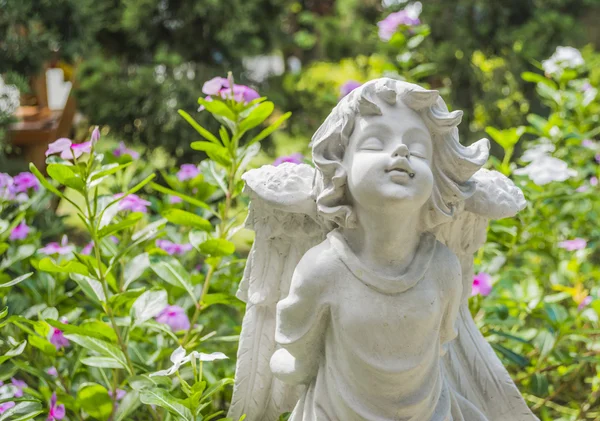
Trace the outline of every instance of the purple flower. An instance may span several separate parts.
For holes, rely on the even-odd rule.
[[[418,2],[407,6],[404,10],[392,13],[381,21],[377,23],[379,29],[378,33],[381,40],[384,41],[389,41],[401,25],[412,26],[421,24],[419,17],[421,10],[421,4]]]
[[[99,141],[101,134],[98,126],[96,126],[93,131],[91,136],[91,140],[92,144],[96,144]]]
[[[211,95],[218,95],[225,99],[232,99],[240,103],[247,103],[261,96],[253,89],[247,86],[234,84],[233,87],[233,96],[230,83],[228,79],[220,77],[216,77],[206,82],[203,86],[202,92],[209,96],[205,98],[207,101],[212,100]],[[200,107],[199,112],[204,108]]]
[[[586,248],[587,244],[587,240],[580,238],[574,238],[576,239],[562,241],[558,245],[559,247],[564,249],[568,251],[572,251],[579,250]]]
[[[175,332],[182,330],[188,330],[190,327],[190,322],[186,313],[184,309],[178,306],[174,305],[169,305],[162,310],[160,314],[156,317],[156,321],[160,323],[167,324]]]
[[[597,186],[599,181],[597,177],[596,176],[592,176],[589,181],[591,186]]]
[[[586,296],[578,305],[578,310],[581,311],[593,301],[592,297],[590,296]]]
[[[600,164],[600,153],[599,153],[595,155],[595,161]]]
[[[9,401],[1,404],[0,405],[0,414],[13,407],[16,405],[15,402],[11,401]]]
[[[492,289],[491,277],[488,273],[482,272],[474,276],[472,286],[472,296],[480,294],[480,295],[485,296],[489,295]]]
[[[581,87],[581,89],[583,92],[590,91],[588,90],[592,89],[592,85],[588,82],[586,81]]]
[[[56,254],[63,255],[71,253],[74,249],[73,245],[68,245],[68,239],[66,235],[63,235],[62,239],[60,244],[56,242],[49,243],[44,247],[38,250],[40,253],[49,255]]]
[[[9,239],[12,241],[18,240],[22,240],[26,238],[31,230],[29,226],[26,225],[25,220],[22,220],[19,225],[13,228],[10,234]]]
[[[167,252],[168,254],[173,255],[179,255],[184,254],[192,250],[192,244],[180,244],[174,243],[168,240],[158,239],[156,241],[156,245]]]
[[[49,414],[47,420],[47,421],[51,421],[62,420],[65,416],[65,408],[63,404],[57,406],[57,400],[56,393],[53,393],[51,398],[49,410]]]
[[[168,199],[170,204],[177,204],[182,202],[184,200],[180,198],[181,197],[170,195],[169,194]]]
[[[32,173],[28,172],[22,172],[13,178],[14,186],[14,191],[18,193],[23,192],[27,192],[28,189],[32,188],[36,191],[40,190],[39,189],[39,182],[37,178]]]
[[[56,368],[55,367],[51,367],[46,370],[46,372],[47,374],[53,377],[57,377],[58,376],[58,372]]]
[[[61,138],[48,145],[48,149],[45,154],[48,156],[52,154],[60,153],[60,158],[67,160],[75,158],[79,158],[83,153],[91,153],[92,141],[85,142],[77,144],[72,143],[71,139],[65,138]]]
[[[122,199],[118,204],[118,209],[121,211],[126,210],[124,211],[140,212],[147,213],[147,207],[151,205],[151,203],[141,198],[135,194],[130,194]],[[123,193],[115,195],[115,199],[124,195],[122,194]]]
[[[340,99],[344,97],[354,90],[362,85],[361,83],[354,80],[347,80],[340,88]]]
[[[583,139],[581,145],[584,147],[591,149],[595,147],[595,143],[593,140],[589,139]]]
[[[177,174],[177,178],[182,182],[189,179],[192,179],[197,176],[200,172],[197,166],[193,164],[185,164],[181,165],[180,169]]]
[[[285,162],[293,163],[295,164],[299,164],[303,162],[304,158],[304,156],[300,153],[295,153],[288,156],[283,156],[279,157],[274,161],[273,166],[277,166]]]
[[[116,392],[116,396],[117,397],[113,398],[113,391],[111,390],[108,391],[108,395],[112,398],[117,401],[122,400],[127,393],[126,391],[121,389],[117,388]]]
[[[60,331],[62,330],[56,328],[52,328],[52,332],[49,341],[55,346],[57,350],[59,350],[70,345],[70,343],[68,339],[64,337],[63,331]]]
[[[584,184],[584,185],[579,186],[576,190],[576,192],[582,193],[588,191],[589,189],[589,187],[588,186]]]
[[[113,151],[114,156],[119,157],[125,155],[130,155],[132,159],[137,159],[141,156],[140,155],[139,153],[126,147],[125,143],[121,140],[118,147],[114,150]]]
[[[23,397],[23,388],[29,387],[28,386],[25,381],[19,380],[13,377],[11,380],[12,385],[17,389],[14,393],[14,397],[19,398]]]
[[[80,254],[85,255],[90,255],[93,249],[94,243],[95,242],[91,241],[85,245],[82,249],[80,253]]]

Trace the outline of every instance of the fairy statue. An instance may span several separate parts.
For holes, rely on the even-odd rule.
[[[247,304],[240,340],[233,398],[228,416],[238,420],[244,413],[247,421],[277,421],[283,413],[290,412],[289,421],[536,421],[504,367],[477,328],[467,307],[473,279],[473,254],[485,243],[488,220],[513,216],[526,205],[523,194],[511,181],[498,172],[481,169],[490,154],[487,138],[466,147],[459,143],[457,126],[463,113],[449,110],[438,92],[387,77],[363,84],[341,100],[315,134],[311,143],[314,166],[288,163],[251,170],[243,176],[251,200],[247,225],[257,233],[237,296]]]

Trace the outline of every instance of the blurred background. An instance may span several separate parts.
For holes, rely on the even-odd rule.
[[[540,72],[541,61],[551,56],[557,46],[568,45],[591,51],[600,43],[600,2],[596,0],[509,0],[498,2],[479,0],[430,0],[412,6],[419,25],[391,36],[380,23],[391,13],[404,9],[408,3],[401,0],[305,0],[46,0],[26,1],[0,0],[0,71],[6,86],[13,85],[19,89],[20,108],[0,118],[0,168],[11,173],[26,168],[26,160],[44,162],[37,157],[55,137],[78,137],[78,127],[101,126],[103,135],[132,145],[164,151],[164,162],[189,162],[202,158],[188,146],[198,136],[176,112],[180,108],[189,112],[204,125],[215,129],[215,123],[196,109],[203,82],[232,70],[236,82],[248,85],[275,102],[278,109],[294,112],[286,127],[263,146],[268,157],[306,151],[309,139],[339,98],[347,82],[359,83],[383,75],[405,79],[441,90],[447,103],[466,112],[461,127],[464,144],[485,136],[485,127],[507,128],[524,124],[528,112],[543,114],[543,107],[535,93],[535,85],[521,79],[522,72]],[[18,126],[14,120],[31,123]]]

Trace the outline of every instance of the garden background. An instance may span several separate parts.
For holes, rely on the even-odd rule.
[[[500,2],[473,0],[406,2],[399,0],[243,0],[0,0],[0,347],[0,420],[223,420],[228,407],[244,304],[234,297],[254,235],[242,227],[248,204],[240,177],[246,169],[284,161],[310,163],[309,138],[341,97],[365,81],[382,76],[404,79],[440,91],[451,108],[464,110],[460,141],[467,144],[486,136],[492,140],[493,155],[488,166],[509,176],[524,192],[529,205],[516,217],[491,223],[486,246],[477,254],[471,307],[475,320],[504,363],[532,409],[543,420],[600,420],[600,201],[598,181],[600,174],[600,26],[600,0],[512,0]],[[29,166],[24,148],[12,142],[20,105],[36,107],[36,78],[48,68],[60,69],[71,85],[77,112],[68,139],[43,146],[42,165]]]

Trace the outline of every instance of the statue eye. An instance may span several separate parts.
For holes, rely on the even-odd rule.
[[[420,144],[414,144],[409,146],[410,155],[413,156],[424,159],[428,159],[428,157],[427,148]]]
[[[378,151],[383,150],[383,144],[379,139],[372,137],[371,137],[362,142],[360,146],[360,150],[365,150]]]

